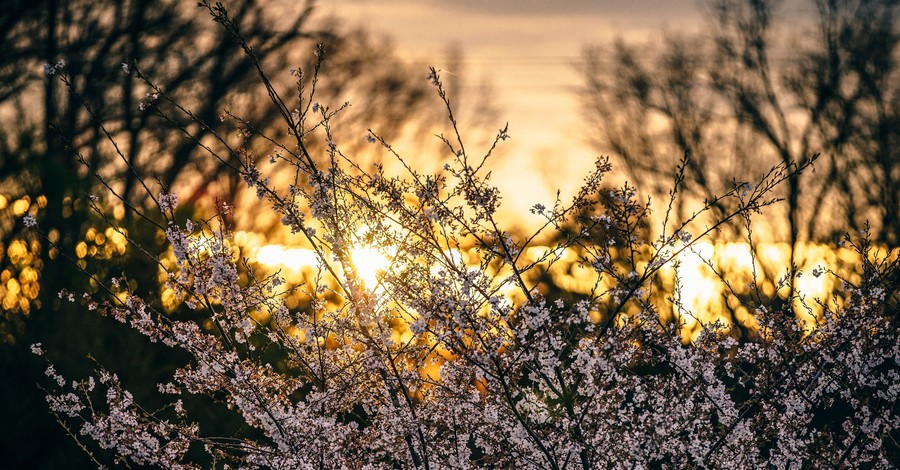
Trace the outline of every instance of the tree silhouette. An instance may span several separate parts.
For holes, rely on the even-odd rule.
[[[898,40],[896,1],[814,2],[814,22],[791,16],[774,1],[723,0],[709,3],[710,25],[708,32],[691,36],[670,34],[661,49],[642,48],[619,41],[611,49],[592,47],[584,51],[585,111],[597,129],[594,146],[620,156],[635,179],[655,183],[658,193],[664,186],[666,174],[686,151],[693,155],[686,173],[686,189],[697,197],[709,199],[727,187],[722,176],[761,170],[775,163],[805,164],[820,153],[815,165],[819,173],[793,177],[784,190],[784,223],[771,223],[776,237],[794,244],[802,240],[835,240],[844,230],[861,230],[869,220],[876,241],[896,245],[900,232],[898,122],[900,99],[897,62]]]

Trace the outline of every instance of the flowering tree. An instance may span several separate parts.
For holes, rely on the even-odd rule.
[[[331,124],[341,110],[315,103],[300,79],[293,106],[272,87],[245,40],[220,5],[203,4],[242,47],[258,69],[272,105],[283,118],[288,140],[262,135],[243,123],[245,142],[261,138],[274,148],[271,159],[289,164],[296,177],[280,188],[237,146],[212,130],[143,75],[155,101],[146,112],[180,112],[215,137],[215,143],[184,133],[243,178],[294,233],[302,235],[318,256],[318,272],[305,284],[287,286],[279,274],[260,276],[241,255],[220,217],[200,221],[176,219],[177,195],[166,191],[154,197],[162,215],[139,214],[166,234],[172,254],[156,257],[172,289],[192,315],[169,315],[153,297],[136,293],[125,275],[107,280],[94,278],[97,293],[60,292],[61,297],[125,323],[153,341],[185,351],[191,359],[157,387],[169,403],[155,410],[142,407],[114,373],[99,366],[96,375],[70,382],[48,364],[47,398],[51,411],[99,465],[98,447],[112,452],[116,461],[173,468],[220,466],[292,468],[488,468],[721,467],[733,468],[872,465],[888,469],[897,458],[899,345],[894,300],[898,278],[897,256],[865,255],[860,283],[847,279],[840,302],[825,303],[814,329],[806,329],[786,312],[749,302],[757,324],[752,335],[740,335],[734,325],[704,324],[698,337],[684,334],[685,319],[696,314],[679,303],[677,285],[670,299],[679,315],[662,322],[655,294],[659,273],[701,238],[729,223],[751,223],[751,216],[777,201],[771,190],[804,169],[792,164],[777,165],[751,183],[738,182],[653,241],[648,239],[647,215],[651,209],[630,186],[611,190],[602,183],[611,166],[600,159],[572,201],[535,205],[532,212],[544,222],[530,237],[513,237],[494,216],[502,200],[485,169],[486,159],[510,135],[504,127],[484,153],[475,153],[465,145],[437,70],[427,76],[446,107],[454,133],[440,136],[448,152],[443,171],[420,174],[373,128],[367,140],[404,166],[406,174],[392,177],[380,166],[362,169],[334,138]],[[540,294],[533,275],[559,262],[566,250],[576,250],[596,281],[590,295],[573,302]],[[244,420],[242,431],[221,435],[192,414],[192,399],[205,395]],[[352,255],[362,246],[380,253],[391,262],[374,280],[365,280]],[[674,226],[668,218],[687,164],[677,167],[663,228]],[[308,308],[288,309],[283,297],[299,290],[308,300]],[[712,206],[726,210],[709,225],[697,226],[698,216]],[[534,256],[536,241],[549,231],[557,242]],[[874,253],[873,245],[847,238],[862,254]],[[468,261],[457,254],[462,246],[472,246]],[[47,68],[65,81],[64,67]],[[309,153],[317,140],[325,155]],[[34,353],[53,356],[35,344]]]

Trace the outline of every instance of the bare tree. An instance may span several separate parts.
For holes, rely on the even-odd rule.
[[[788,17],[777,1],[725,0],[710,2],[710,33],[693,36],[669,36],[661,49],[642,48],[618,42],[611,49],[591,47],[584,52],[585,110],[597,129],[594,145],[621,158],[634,178],[659,190],[662,178],[686,151],[692,157],[686,172],[686,189],[707,200],[724,189],[724,176],[779,164],[804,165],[820,154],[815,164],[820,173],[793,177],[784,190],[784,224],[771,223],[777,237],[788,240],[793,246],[802,239],[835,240],[838,234],[849,229],[861,230],[869,220],[878,241],[895,244],[899,237],[900,158],[898,154],[898,55],[897,7],[894,1],[815,2],[812,23]]]

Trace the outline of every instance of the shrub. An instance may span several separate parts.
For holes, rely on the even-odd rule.
[[[845,282],[843,308],[825,308],[814,329],[805,329],[794,317],[790,302],[776,306],[746,300],[759,326],[751,337],[723,323],[704,324],[696,337],[683,332],[685,309],[671,321],[662,321],[654,291],[660,271],[699,240],[726,224],[743,223],[777,200],[773,188],[804,168],[779,164],[753,182],[733,182],[731,190],[700,207],[688,221],[672,224],[666,211],[660,237],[649,241],[649,202],[639,202],[635,188],[610,189],[602,183],[611,166],[601,158],[572,201],[534,206],[543,223],[535,232],[523,238],[503,229],[495,214],[502,200],[485,169],[486,159],[510,135],[504,127],[484,154],[477,156],[464,144],[437,69],[427,75],[446,107],[453,134],[440,136],[449,157],[442,170],[428,175],[418,172],[372,129],[366,137],[405,168],[405,175],[389,176],[381,165],[363,169],[332,139],[332,120],[341,111],[313,102],[315,89],[298,74],[297,108],[290,107],[259,70],[272,104],[283,117],[289,139],[265,135],[237,117],[247,143],[261,139],[275,148],[271,159],[290,166],[295,177],[281,187],[243,155],[248,151],[216,133],[216,142],[197,141],[211,156],[230,165],[294,234],[301,234],[318,257],[318,270],[305,284],[287,286],[279,273],[262,276],[241,255],[224,220],[232,207],[202,222],[176,216],[177,195],[166,191],[154,197],[162,216],[141,215],[164,230],[172,251],[159,257],[169,287],[189,312],[168,313],[152,295],[139,295],[125,275],[107,280],[94,278],[98,292],[60,296],[129,325],[149,339],[186,352],[192,359],[157,388],[168,404],[152,410],[141,407],[115,374],[98,366],[96,375],[70,383],[47,362],[49,409],[99,464],[102,457],[95,448],[109,449],[116,461],[183,469],[202,465],[287,468],[533,468],[674,467],[785,468],[868,465],[887,468],[897,459],[899,349],[894,299],[898,277],[896,257],[876,256],[865,238],[849,241],[864,255],[862,283]],[[578,299],[539,291],[533,275],[557,263],[568,249],[577,249],[596,280],[591,294]],[[244,427],[230,431],[202,424],[195,396],[205,396],[242,418]],[[391,262],[373,281],[365,281],[352,256],[361,247],[380,253]],[[146,112],[191,114],[135,69],[152,90]],[[252,51],[220,6],[207,5],[214,18],[240,43],[257,68]],[[524,256],[542,238],[556,240],[535,259]],[[306,300],[302,308],[287,308],[284,297],[300,293]],[[669,208],[681,184],[685,161],[677,168]],[[728,208],[720,219],[705,219],[711,206]],[[65,83],[64,67],[49,67]],[[467,262],[458,252],[470,246]]]

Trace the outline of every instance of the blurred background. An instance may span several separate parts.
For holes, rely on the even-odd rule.
[[[316,100],[335,108],[347,100],[352,106],[335,121],[336,144],[365,163],[381,158],[365,140],[367,127],[385,137],[401,155],[428,172],[441,166],[446,156],[433,134],[447,131],[445,112],[426,78],[428,65],[440,69],[463,130],[476,148],[486,150],[496,131],[508,122],[511,139],[500,147],[491,168],[504,195],[502,213],[510,229],[526,230],[540,221],[527,210],[538,202],[550,207],[558,189],[568,198],[598,155],[609,155],[615,166],[610,188],[628,180],[655,202],[666,201],[676,163],[687,151],[691,156],[676,216],[686,218],[705,200],[729,190],[734,179],[750,181],[779,162],[806,162],[819,153],[813,170],[788,181],[778,194],[785,202],[766,211],[752,234],[759,245],[750,247],[743,226],[726,227],[696,251],[739,280],[737,291],[725,292],[701,258],[685,259],[678,274],[693,280],[686,304],[730,321],[747,318],[738,301],[755,267],[769,297],[778,298],[777,277],[824,264],[851,277],[859,260],[836,244],[843,232],[864,233],[881,247],[896,247],[900,231],[900,112],[897,7],[894,1],[633,1],[491,1],[336,0],[331,2],[239,0],[224,2],[279,90],[289,96],[294,85],[289,69],[312,70],[314,44],[325,43],[327,54]],[[151,253],[158,253],[166,240],[109,197],[92,170],[135,207],[154,210],[132,168],[154,185],[153,194],[170,187],[180,195],[182,217],[210,216],[219,201],[238,207],[233,226],[246,255],[260,255],[260,264],[301,274],[310,264],[297,240],[278,230],[278,221],[258,217],[238,178],[207,157],[171,123],[139,106],[151,90],[132,74],[135,67],[220,134],[238,135],[234,119],[221,119],[226,110],[275,135],[281,131],[250,61],[195,2],[167,0],[4,0],[0,14],[0,457],[7,468],[76,468],[93,466],[47,411],[39,384],[44,365],[27,351],[30,344],[40,341],[66,376],[83,376],[96,362],[120,373],[126,387],[151,390],[183,358],[73,304],[59,302],[59,290],[93,291],[83,269],[102,277],[127,272],[136,291],[162,296],[158,267],[135,251],[90,208],[89,194],[100,196],[96,206]],[[575,252],[568,261],[533,281],[572,296],[585,295]],[[76,95],[43,73],[43,64],[60,61]],[[805,276],[807,293],[824,297],[836,286]],[[24,214],[33,214],[52,246],[22,224]],[[204,137],[200,126],[174,115],[173,120]],[[263,167],[271,149],[254,152]],[[104,131],[116,138],[121,155],[108,143]]]

